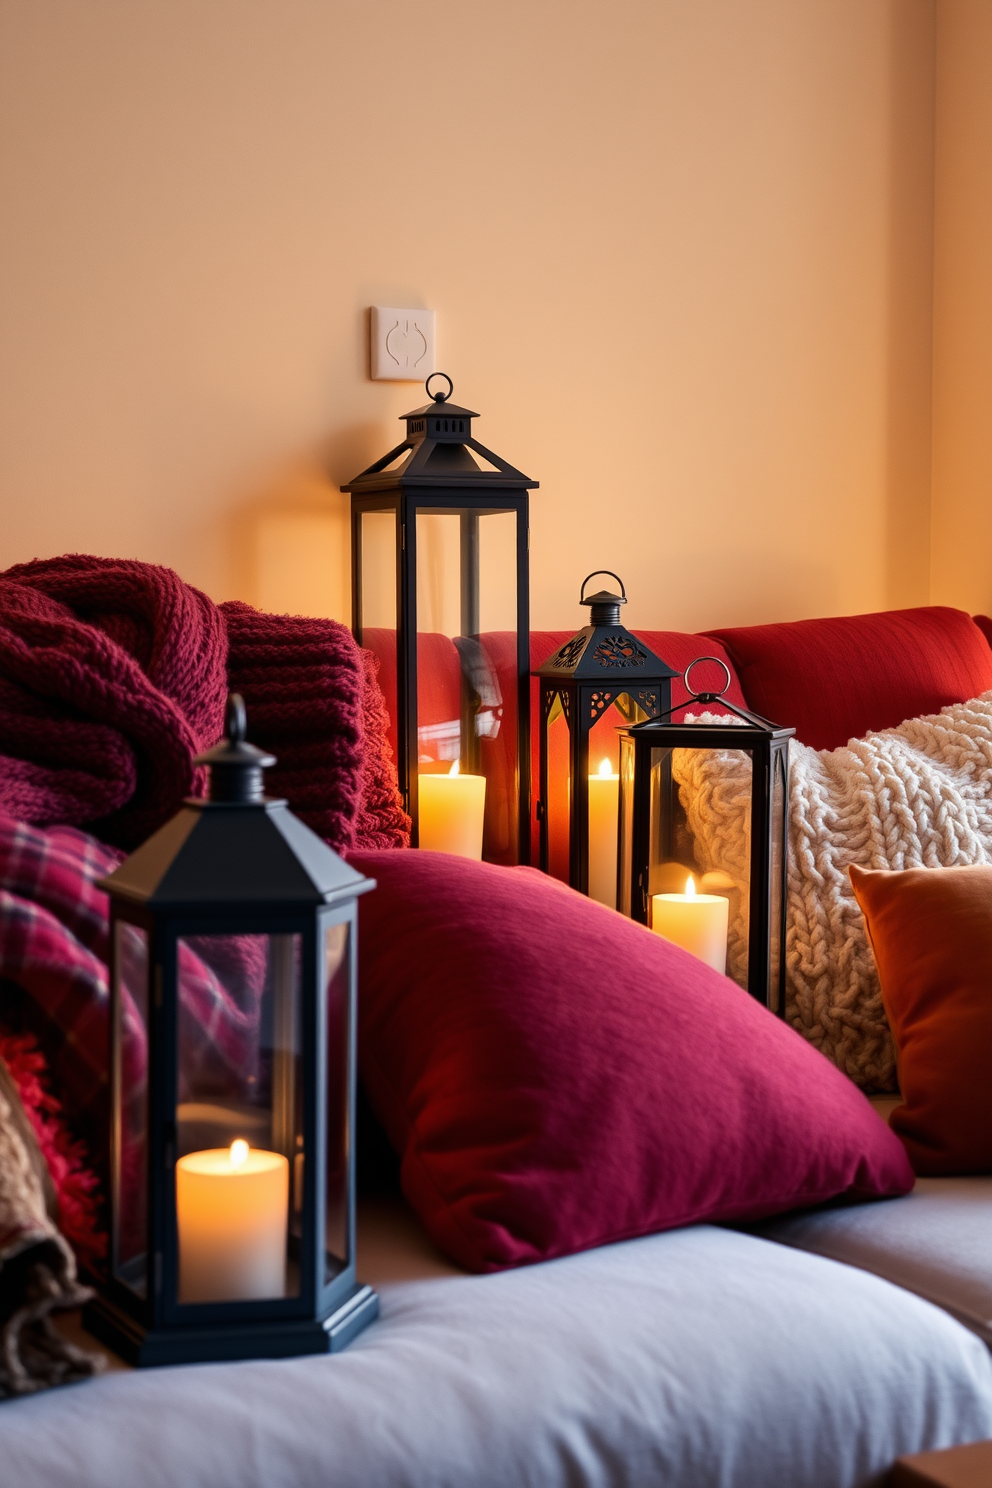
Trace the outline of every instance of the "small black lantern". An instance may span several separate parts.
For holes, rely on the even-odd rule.
[[[442,377],[448,390],[432,394],[433,401],[406,414],[406,439],[341,489],[352,497],[352,621],[355,638],[379,657],[381,682],[395,733],[399,785],[413,824],[412,844],[419,843],[419,777],[425,773],[448,773],[456,763],[461,773],[489,776],[482,854],[487,860],[509,864],[529,861],[530,761],[528,492],[539,485],[473,438],[472,420],[480,415],[449,400],[454,386],[445,373],[434,373],[424,386]]]
[[[678,674],[626,629],[620,621],[620,607],[627,602],[623,582],[609,570],[588,575],[580,589],[580,603],[590,608],[590,622],[533,673],[540,679],[540,779],[538,808],[542,870],[566,877],[571,886],[615,908],[617,900],[617,849],[618,779],[608,753],[590,775],[590,737],[602,720],[608,725],[611,709],[627,724],[654,718],[671,706],[671,679]],[[586,597],[586,585],[597,575],[616,579],[620,595],[606,589]],[[612,751],[614,730],[610,728],[607,748]]]
[[[228,703],[225,740],[199,758],[211,775],[208,799],[188,799],[182,810],[101,883],[110,896],[112,1060],[111,1167],[111,1254],[108,1282],[87,1312],[87,1327],[131,1362],[142,1365],[337,1351],[378,1314],[378,1298],[355,1280],[354,1168],[355,1026],[357,896],[376,887],[334,853],[280,801],[264,798],[262,771],[275,760],[246,743],[244,702],[233,694]]]
[[[670,904],[655,902],[659,894],[669,901],[702,895],[729,901],[722,920],[728,931],[726,973],[766,1006],[784,1017],[789,744],[796,730],[780,727],[726,699],[731,674],[720,658],[700,657],[685,670],[684,683],[691,696],[678,710],[702,707],[704,715],[695,721],[674,722],[670,706],[655,719],[620,731],[620,911],[649,926]],[[690,673],[702,661],[714,663],[727,674],[724,692],[691,693]]]

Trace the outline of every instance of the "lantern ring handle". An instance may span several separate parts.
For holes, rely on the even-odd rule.
[[[683,674],[683,682],[692,699],[698,701],[713,701],[724,696],[732,684],[732,676],[729,668],[722,659],[712,656],[702,656],[695,659],[688,665]],[[709,690],[703,694],[695,694],[689,682],[690,673],[694,667],[705,661],[710,661],[722,668],[726,678],[725,686],[718,691]]]
[[[612,571],[604,570],[597,570],[587,575],[582,584],[580,592],[580,604],[585,601],[585,588],[591,578],[598,576],[606,576],[613,577],[619,585],[623,602],[626,602],[626,594],[623,582],[617,574]]]
[[[453,393],[453,382],[449,375],[442,372],[434,372],[428,376],[425,382],[425,389],[428,394],[436,402],[442,403],[448,400]],[[430,393],[430,382],[437,377],[444,378],[448,385],[447,393],[439,394],[435,395]]]

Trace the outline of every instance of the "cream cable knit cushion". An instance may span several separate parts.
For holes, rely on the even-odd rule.
[[[992,862],[992,691],[978,698],[823,752],[791,743],[787,945],[787,1016],[789,1021],[860,1086],[875,1091],[895,1089],[895,1055],[883,1008],[875,963],[847,871],[852,862],[870,868],[942,867]],[[675,751],[673,767],[701,871],[722,870],[739,886],[731,905],[728,973],[742,981],[747,904],[748,816],[751,766],[741,751]]]

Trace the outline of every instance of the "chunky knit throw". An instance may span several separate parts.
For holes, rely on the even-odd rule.
[[[13,815],[38,823],[94,824],[98,836],[128,849],[139,844],[174,812],[182,798],[201,785],[192,758],[222,733],[225,694],[226,633],[222,616],[211,602],[169,570],[152,565],[71,555],[15,566],[0,576],[0,799]]]
[[[276,755],[277,764],[266,773],[266,793],[287,798],[296,814],[336,848],[392,848],[408,844],[410,822],[403,812],[386,736],[388,722],[377,678],[378,664],[370,652],[359,650],[346,627],[330,620],[264,614],[239,601],[221,605],[229,633],[229,684],[245,698],[252,742]]]
[[[70,555],[16,566],[0,574],[0,804],[21,821],[86,826],[104,841],[130,851],[173,815],[186,795],[199,793],[204,783],[192,759],[220,737],[229,685],[245,694],[251,739],[280,756],[269,785],[335,848],[406,846],[409,834],[391,765],[374,662],[357,648],[347,628],[332,621],[265,615],[239,603],[219,607],[168,569],[139,562]]]
[[[848,871],[852,863],[868,868],[945,867],[992,862],[992,692],[828,751],[817,751],[792,741],[790,751],[786,1014],[791,1023],[864,1089],[878,1091],[895,1089],[895,1059],[874,961]],[[728,961],[730,975],[741,977],[747,909],[746,875],[750,764],[739,751],[676,751],[673,766],[701,871],[722,870],[734,880]]]

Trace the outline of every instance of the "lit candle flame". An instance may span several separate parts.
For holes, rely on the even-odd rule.
[[[687,897],[695,897],[696,893],[696,888],[693,876],[690,874],[686,882],[685,893]]]
[[[229,1153],[229,1159],[232,1168],[241,1168],[246,1164],[249,1154],[249,1145],[247,1141],[239,1138],[232,1142]]]
[[[604,758],[601,763],[599,769],[599,776],[602,778],[609,778],[612,774],[611,765],[609,759]]]
[[[460,774],[459,761],[456,759],[452,765],[448,775],[451,777],[456,777]]]

